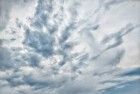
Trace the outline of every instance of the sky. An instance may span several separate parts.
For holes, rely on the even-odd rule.
[[[0,94],[139,94],[140,90],[140,19],[140,0],[0,0]]]

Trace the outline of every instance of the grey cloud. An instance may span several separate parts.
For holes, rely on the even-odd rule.
[[[139,87],[140,85],[140,81],[138,80],[134,81],[121,84],[117,86],[107,89],[103,94],[112,94],[112,92],[115,94],[129,94],[133,93],[134,94],[139,94],[140,90],[136,87]]]
[[[11,52],[7,49],[3,47],[0,47],[0,67],[1,69],[10,68],[14,66],[13,63],[10,53]]]
[[[105,37],[102,42],[104,45],[108,44],[110,44],[106,46],[109,46],[105,49],[110,49],[118,46],[123,43],[123,36],[131,32],[132,30],[133,32],[134,26],[131,24],[127,24],[126,26],[116,33],[112,34],[110,34],[110,35]],[[113,41],[112,45],[110,42],[112,42]]]
[[[48,28],[52,27],[47,25],[50,25],[48,24],[48,20],[50,19],[49,15],[53,14],[51,13],[53,9],[52,2],[54,1],[50,0],[47,1],[43,0],[38,0],[38,4],[36,8],[36,11],[34,16],[35,16],[33,20],[32,18],[32,26],[36,28],[41,29],[44,25],[48,27]],[[46,12],[47,13],[44,12],[45,10]]]
[[[11,10],[9,10],[11,6],[10,2],[9,4],[7,0],[0,0],[0,31],[2,31],[6,26],[9,19],[9,11]]]
[[[120,75],[123,76],[133,76],[137,75],[140,76],[140,68],[139,67],[137,68],[128,69],[124,70],[124,72]]]
[[[52,35],[50,35],[47,33],[32,31],[27,30],[26,34],[25,37],[26,35],[25,42],[24,43],[35,49],[39,54],[40,52],[43,56],[47,57],[45,56],[49,56],[52,55],[53,51],[53,40],[51,36]]]
[[[45,0],[38,0],[34,16],[30,19],[31,21],[30,25],[16,23],[19,31],[22,32],[24,37],[23,42],[23,48],[12,50],[13,49],[11,45],[8,45],[10,49],[7,49],[3,44],[0,48],[0,77],[0,88],[0,93],[4,94],[8,94],[12,90],[11,94],[95,94],[111,94],[117,93],[122,94],[128,93],[129,89],[133,91],[131,93],[137,94],[139,85],[138,84],[139,72],[139,68],[135,68],[132,70],[129,69],[127,70],[116,67],[120,62],[125,54],[125,50],[122,46],[124,41],[123,37],[137,27],[133,26],[133,24],[129,24],[125,26],[120,30],[115,33],[110,34],[104,38],[102,42],[97,41],[97,37],[92,34],[100,29],[100,23],[98,26],[98,21],[94,24],[89,23],[91,22],[81,23],[82,21],[77,22],[79,15],[79,7],[81,6],[79,1],[71,1],[74,3],[70,3],[64,0],[65,1]],[[119,1],[112,0],[109,4],[103,3],[109,7],[113,4],[119,3]],[[54,6],[60,3],[58,10]],[[101,4],[101,8],[105,6]],[[100,12],[100,8],[96,12]],[[69,16],[69,20],[67,17],[64,16]],[[68,7],[66,3],[69,3]],[[78,49],[74,49],[78,46]],[[83,50],[82,47],[86,47]],[[77,50],[81,50],[78,53]],[[19,39],[17,38],[15,41]],[[82,46],[78,45],[82,44]]]
[[[63,87],[58,90],[58,94],[67,94],[65,93],[70,94],[92,94],[93,92],[97,93],[92,86],[93,85],[89,86],[91,85],[86,85],[89,84],[87,80],[87,82],[86,84],[86,81],[82,81],[82,79],[80,80],[70,81],[63,86]]]

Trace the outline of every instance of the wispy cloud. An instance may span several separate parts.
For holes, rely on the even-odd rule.
[[[9,36],[0,37],[2,41],[0,45],[0,94],[67,94],[133,94],[137,94],[140,92],[138,88],[139,87],[140,71],[139,66],[135,67],[131,67],[123,68],[118,66],[124,58],[128,52],[125,47],[125,37],[126,37],[138,29],[139,29],[139,23],[136,23],[127,19],[125,20],[125,24],[121,24],[121,26],[116,28],[113,24],[115,31],[109,23],[109,27],[103,28],[110,21],[114,23],[114,19],[110,17],[108,20],[105,15],[112,15],[112,10],[116,11],[116,15],[121,15],[116,8],[123,9],[123,5],[130,6],[130,2],[137,6],[136,3],[139,3],[139,1],[124,0],[123,1],[117,0],[95,0],[98,2],[92,2],[92,0],[87,0],[87,5],[90,1],[90,3],[95,3],[96,7],[94,6],[87,6],[84,0],[39,0],[35,2],[38,3],[37,4],[33,12],[33,16],[25,17],[26,21],[20,19],[20,16],[15,20],[9,22],[5,21],[8,25],[3,34]],[[15,0],[17,5],[22,5],[23,2],[30,5],[29,1],[23,0],[19,1]],[[93,11],[89,11],[87,15],[88,8],[83,6],[93,7]],[[120,24],[122,15],[115,24]],[[3,7],[2,11],[5,12],[6,7]],[[11,7],[15,5],[13,0],[12,4]],[[133,41],[137,44],[137,40]],[[131,14],[132,10],[128,13]],[[8,8],[8,9],[10,13],[10,8]],[[127,8],[124,10],[127,11]],[[4,2],[3,0],[0,2]]]

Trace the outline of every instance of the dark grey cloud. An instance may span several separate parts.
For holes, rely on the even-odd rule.
[[[37,50],[37,52],[42,54],[42,55],[46,57],[52,55],[53,51],[53,41],[54,41],[51,35],[48,34],[50,33],[46,33],[35,31],[31,31],[27,30],[26,33],[25,37],[26,35],[24,43],[35,49],[36,52]]]
[[[139,77],[140,73],[140,68],[139,67],[137,68],[132,69],[134,68],[130,69],[128,69],[124,70],[124,71],[121,76],[133,76],[138,75]]]

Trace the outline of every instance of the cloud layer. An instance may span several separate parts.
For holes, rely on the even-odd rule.
[[[140,65],[139,61],[140,53],[139,47],[140,43],[138,35],[140,35],[139,29],[140,31],[139,14],[136,12],[140,10],[139,1],[125,0],[79,0],[32,0],[29,2],[25,0],[15,0],[16,2],[13,1],[11,6],[6,8],[5,7],[0,4],[1,9],[0,13],[5,13],[7,8],[10,12],[6,14],[8,15],[6,18],[0,18],[0,20],[5,20],[5,24],[1,25],[0,28],[2,27],[0,34],[0,94],[138,94],[140,91],[139,89],[140,85]],[[129,59],[129,56],[137,57],[133,61]],[[1,2],[5,3],[9,0],[2,0]],[[131,44],[133,45],[131,49],[129,49]],[[18,13],[14,12],[18,10]],[[129,39],[134,39],[133,41]],[[130,43],[129,41],[134,42]],[[133,51],[129,50],[133,49]],[[130,63],[127,61],[131,61]]]

